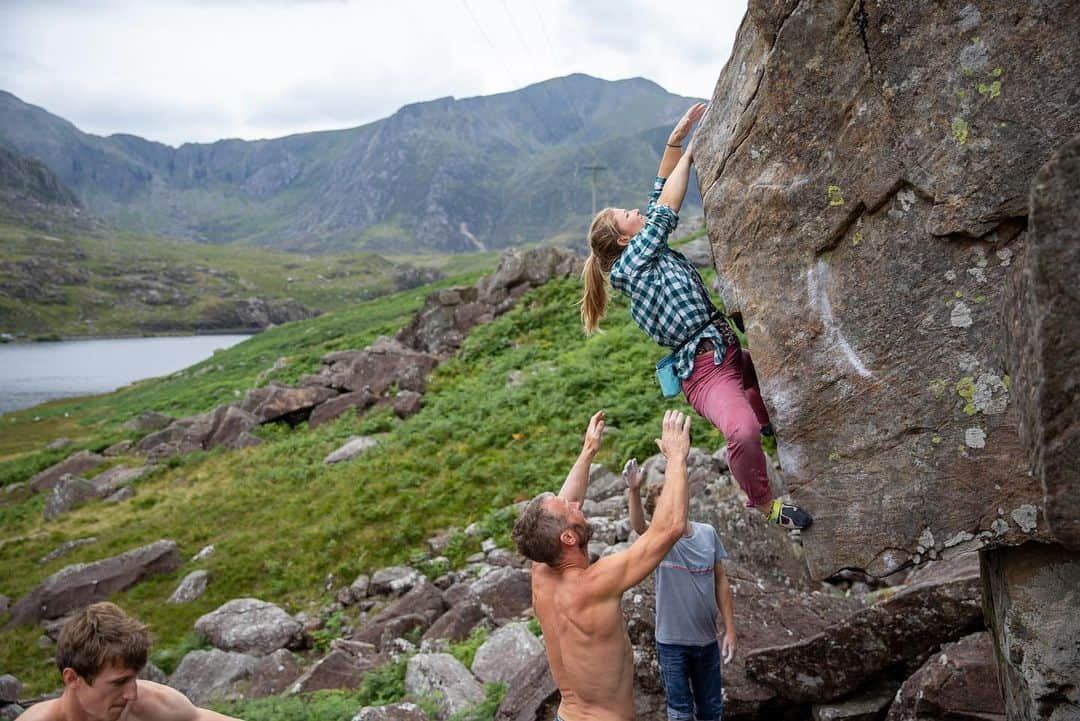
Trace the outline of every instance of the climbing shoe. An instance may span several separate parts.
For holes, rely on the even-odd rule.
[[[812,524],[813,520],[809,513],[799,507],[792,504],[783,503],[779,500],[774,499],[771,510],[768,516],[768,521],[789,529],[803,529],[808,527]]]

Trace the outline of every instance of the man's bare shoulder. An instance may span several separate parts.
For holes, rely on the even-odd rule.
[[[16,721],[59,721],[61,717],[59,699],[55,699],[35,704],[18,716]]]
[[[138,680],[138,697],[131,705],[123,721],[195,721],[198,711],[186,696],[174,689],[151,681]]]

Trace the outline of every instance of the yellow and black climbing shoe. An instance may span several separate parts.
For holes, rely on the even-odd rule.
[[[792,504],[788,504],[774,499],[771,511],[768,516],[768,520],[785,528],[792,529],[804,529],[808,527],[812,524],[813,520],[809,513],[799,507]]]

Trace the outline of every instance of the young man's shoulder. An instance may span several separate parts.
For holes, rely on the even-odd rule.
[[[180,692],[170,687],[150,681],[138,680],[138,699],[130,706],[130,712],[123,721],[171,721],[175,719],[192,718],[195,710],[190,701]]]
[[[59,721],[61,718],[59,698],[34,704],[17,717],[15,721]]]

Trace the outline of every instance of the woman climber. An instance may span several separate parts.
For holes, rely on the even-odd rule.
[[[666,395],[676,395],[681,388],[691,406],[724,434],[727,442],[729,468],[748,498],[747,505],[757,508],[772,522],[788,528],[805,528],[813,522],[810,515],[800,507],[772,498],[760,435],[773,433],[749,355],[743,351],[725,316],[714,307],[698,271],[682,254],[669,247],[666,240],[677,225],[679,211],[687,189],[693,153],[692,141],[684,153],[682,145],[693,125],[702,118],[707,107],[699,102],[690,108],[671,131],[645,214],[635,209],[606,208],[595,215],[589,231],[590,253],[583,270],[584,292],[580,307],[586,333],[595,331],[607,309],[606,275],[614,289],[629,297],[632,319],[649,337],[672,352],[656,369]]]

